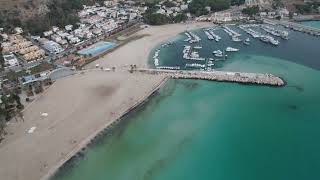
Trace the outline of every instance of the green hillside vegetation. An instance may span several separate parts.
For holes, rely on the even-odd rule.
[[[208,14],[206,7],[210,7],[211,9],[211,11],[215,12],[225,10],[229,8],[230,8],[231,5],[240,5],[244,3],[246,1],[244,0],[194,0],[190,3],[189,7],[189,11],[196,16],[198,16]]]
[[[206,7],[210,7],[213,12],[229,9],[231,5],[239,5],[243,4],[246,0],[193,0],[189,5],[189,7],[188,12],[189,12],[195,16],[199,16],[204,15],[209,13]],[[169,17],[165,15],[155,13],[158,9],[155,2],[147,2],[146,4],[149,8],[144,16],[146,23],[153,25],[160,25],[170,23],[174,23],[181,22],[187,20],[187,16],[183,13],[180,14],[176,17]],[[163,4],[168,7],[172,7],[174,4],[168,1],[167,1]]]
[[[48,29],[53,26],[59,26],[61,27],[70,24],[75,25],[79,20],[77,15],[77,11],[81,9],[85,5],[89,5],[95,2],[102,2],[102,0],[95,0],[97,1],[91,0],[50,0],[47,6],[49,11],[44,15],[24,20],[26,19],[19,18],[18,13],[19,12],[15,12],[13,16],[9,14],[13,12],[1,13],[0,16],[0,27],[4,27],[6,31],[11,31],[15,27],[22,27],[28,32],[32,34],[38,34]]]
[[[165,15],[156,13],[146,13],[144,17],[146,23],[152,25],[162,25],[170,23],[179,23],[187,20],[187,16],[185,14],[181,13],[174,17],[169,16],[169,17]]]
[[[301,4],[295,4],[295,8],[297,9],[298,13],[303,14],[319,13],[318,9],[320,6],[320,2],[307,2],[309,3]]]
[[[250,16],[253,16],[259,13],[259,6],[251,6],[253,7],[248,7],[243,9],[242,12],[244,14],[246,14]]]

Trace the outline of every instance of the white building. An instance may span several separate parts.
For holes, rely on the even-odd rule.
[[[60,36],[56,34],[55,34],[51,36],[51,39],[56,42],[58,42],[62,40],[61,36]]]
[[[15,33],[19,34],[23,33],[23,29],[19,27],[15,27],[14,30]]]
[[[3,55],[4,61],[5,66],[8,67],[18,66],[19,64],[18,60],[14,54],[10,53],[11,54],[5,54]]]
[[[59,28],[55,26],[53,26],[52,29],[53,32],[55,32],[59,31]]]
[[[68,44],[67,40],[62,40],[58,42],[60,45],[67,45]]]
[[[65,28],[66,31],[72,31],[73,27],[73,25],[66,25]]]
[[[104,1],[104,5],[107,7],[112,7],[116,5],[118,3],[115,1]]]
[[[163,9],[160,9],[156,11],[156,13],[161,14],[165,14],[167,12]]]
[[[277,12],[281,17],[285,16],[289,16],[289,11],[285,8],[280,8],[282,9],[278,9]]]
[[[3,33],[2,35],[1,33],[1,37],[2,37],[4,41],[7,41],[9,37],[8,34]]]
[[[130,13],[129,16],[129,20],[135,19],[137,17],[137,13]]]
[[[232,18],[231,13],[227,12],[228,13],[221,13],[217,12],[215,13],[211,16],[211,20],[217,22],[227,22],[232,21]]]
[[[53,34],[53,31],[49,30],[51,31],[47,31],[43,32],[44,36],[47,37]]]
[[[188,9],[188,5],[186,4],[182,5],[181,4],[180,9],[183,11]]]
[[[263,17],[267,16],[267,12],[261,12],[259,13],[261,17]]]
[[[53,41],[48,41],[43,44],[43,48],[44,48],[48,51],[53,54],[58,54],[64,51],[64,49],[57,43]]]

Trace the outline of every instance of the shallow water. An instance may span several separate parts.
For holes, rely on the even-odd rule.
[[[320,75],[319,50],[309,48],[314,45],[319,48],[320,40],[304,34],[296,33],[291,33],[289,41],[281,43],[278,48],[258,42],[253,42],[250,47],[241,47],[241,51],[230,56],[228,60],[220,63],[218,69],[234,71],[267,72],[282,76],[289,84],[283,88],[276,88],[191,80],[171,80],[164,89],[141,110],[135,113],[123,124],[87,150],[84,157],[70,164],[61,170],[53,179],[60,180],[82,180],[86,179],[98,180],[102,179],[123,180],[157,179],[161,180],[178,179],[191,180],[206,179],[229,180],[283,180],[320,179],[320,144],[318,140],[320,136]],[[160,54],[163,65],[180,65],[184,63],[180,58],[181,51],[180,42],[176,42],[177,48],[167,48]],[[203,40],[202,56],[210,56],[213,48],[225,46]]]
[[[302,24],[316,28],[320,28],[320,21],[305,21],[300,23],[302,23]]]

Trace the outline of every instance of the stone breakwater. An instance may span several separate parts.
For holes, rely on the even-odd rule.
[[[266,19],[263,19],[264,23],[271,24],[276,24],[281,25],[292,30],[301,32],[316,36],[320,36],[320,29],[308,26],[303,25],[298,23],[286,21],[282,21]]]
[[[171,78],[178,79],[195,79],[215,81],[229,82],[233,82],[245,84],[270,85],[268,86],[279,86],[277,87],[283,86],[287,83],[283,80],[281,78],[271,74],[253,73],[236,72],[216,71],[193,71],[171,70],[149,69],[136,69],[135,72],[145,73],[159,75],[165,75]]]

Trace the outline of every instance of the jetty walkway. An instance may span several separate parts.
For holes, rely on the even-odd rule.
[[[261,85],[276,86],[280,87],[285,85],[285,81],[278,77],[271,74],[253,73],[236,72],[218,71],[196,71],[174,70],[152,69],[137,68],[132,70],[132,72],[135,72],[151,74],[158,74],[165,75],[171,78],[178,79],[195,79],[215,81],[229,82],[233,82],[245,84],[252,84]]]
[[[302,32],[310,34],[316,36],[320,36],[320,29],[311,27],[309,26],[305,26],[305,25],[293,22],[285,21],[281,20],[277,20],[263,19],[264,23],[271,24],[276,24],[281,25],[285,27],[293,30]]]

